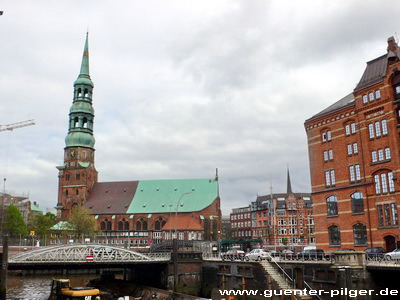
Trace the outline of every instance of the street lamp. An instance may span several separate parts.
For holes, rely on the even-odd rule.
[[[177,239],[177,228],[178,222],[177,218],[178,214],[178,210],[181,199],[182,201],[183,196],[188,195],[186,194],[190,194],[193,192],[185,192],[187,193],[183,193],[180,197],[177,203],[175,213],[175,229],[174,238]]]

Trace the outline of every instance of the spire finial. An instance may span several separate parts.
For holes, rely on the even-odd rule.
[[[289,170],[289,166],[287,163],[287,194],[293,194],[292,189]]]

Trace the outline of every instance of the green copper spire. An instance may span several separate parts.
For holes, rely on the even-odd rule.
[[[74,83],[74,94],[73,103],[70,109],[69,116],[69,125],[68,134],[65,140],[67,148],[72,147],[85,147],[94,149],[95,140],[93,136],[94,115],[94,111],[92,104],[93,83],[90,78],[89,71],[88,35],[87,32],[80,73],[77,79]]]
[[[81,64],[80,73],[77,79],[74,84],[75,85],[83,84],[85,85],[89,85],[93,87],[93,84],[90,78],[89,69],[89,59],[88,40],[88,33],[87,31],[85,45]]]
[[[80,75],[84,75],[89,76],[89,59],[88,42],[88,31],[86,34],[86,38],[84,50],[82,60],[80,72]]]

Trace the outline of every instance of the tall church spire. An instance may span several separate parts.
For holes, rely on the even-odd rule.
[[[94,86],[89,74],[88,34],[86,34],[85,45],[79,74],[74,83],[74,88],[73,101],[69,113],[68,133],[65,139],[64,157],[64,161],[63,165],[57,167],[59,170],[59,188],[57,210],[58,219],[67,219],[73,207],[83,205],[88,197],[91,190],[96,182],[98,177],[94,162],[95,151],[94,147],[95,141],[93,134],[94,116],[94,111],[92,103],[93,90]]]
[[[287,167],[287,194],[291,194],[293,193],[292,190],[291,182],[290,178],[289,167]]]

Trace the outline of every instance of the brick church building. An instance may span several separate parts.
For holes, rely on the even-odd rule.
[[[388,39],[387,52],[381,56],[369,61],[359,82],[352,92],[304,122],[308,139],[308,143],[314,213],[317,247],[327,250],[346,248],[362,250],[368,247],[382,247],[389,251],[399,246],[400,236],[398,213],[400,186],[399,187],[400,156],[400,50],[393,37]]]
[[[94,86],[89,73],[88,35],[86,37],[85,46],[79,75],[74,84],[73,102],[69,112],[68,133],[65,139],[64,158],[64,163],[56,168],[59,170],[58,201],[56,208],[59,220],[66,220],[75,206],[84,206],[96,219],[100,230],[104,237],[111,239],[116,238],[123,238],[136,245],[146,245],[175,237],[181,240],[217,240],[220,234],[221,226],[221,217],[218,175],[213,178],[199,179],[153,180],[110,182],[98,182],[98,173],[95,166],[94,110],[92,104],[93,90]]]

